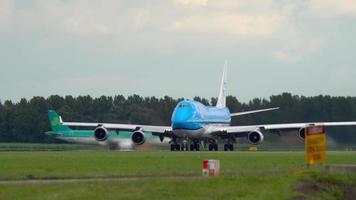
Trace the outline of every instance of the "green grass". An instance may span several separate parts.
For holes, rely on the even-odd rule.
[[[53,178],[70,178],[93,177],[113,177],[144,176],[193,175],[198,176],[200,173],[202,160],[207,158],[212,159],[220,159],[223,170],[221,174],[232,175],[242,173],[259,173],[279,171],[290,171],[303,165],[304,158],[302,153],[274,153],[260,152],[254,153],[250,152],[232,153],[225,152],[215,153],[202,152],[198,153],[194,152],[175,153],[167,152],[95,152],[96,151],[84,152],[76,151],[73,152],[0,152],[0,179],[17,179],[36,178],[40,179]]]
[[[171,178],[167,179],[157,178],[150,178],[142,180],[130,181],[91,182],[78,184],[62,184],[40,185],[28,185],[22,186],[14,185],[0,186],[0,196],[3,199],[91,199],[184,199],[242,199],[277,199],[284,199],[290,197],[290,182],[284,178],[268,175],[264,177],[254,177],[248,178],[236,176],[204,179],[202,178]]]
[[[142,152],[78,151],[66,152],[0,152],[0,180],[45,179],[91,178],[96,177],[127,177],[122,179],[111,180],[91,181],[76,183],[24,184],[0,184],[0,199],[108,199],[239,199],[289,199],[298,195],[294,188],[302,181],[311,181],[323,176],[318,173],[318,169],[307,169],[304,165],[304,154],[300,152]],[[201,165],[203,159],[219,159],[221,163],[221,176],[214,178],[201,178]],[[328,157],[328,164],[356,164],[356,152],[329,152]],[[337,179],[344,175],[330,175],[324,178],[350,184],[356,183],[356,178],[351,177]],[[335,193],[321,194],[331,199],[341,194],[336,186]]]
[[[61,144],[55,144],[35,143],[0,143],[0,152],[3,151],[67,151],[72,150],[70,151],[77,150],[106,150],[109,148],[108,147],[96,145],[76,144],[63,143]]]
[[[88,150],[97,150],[95,151],[101,150],[105,151],[110,150],[108,146],[93,145],[81,144],[76,144],[62,143],[56,144],[34,143],[0,143],[0,152],[3,151],[65,151]],[[258,151],[304,151],[304,147],[303,143],[295,144],[272,143],[267,141],[257,146]],[[356,150],[356,145],[340,144],[328,144],[328,150],[335,151],[345,151]],[[145,148],[147,149],[154,150],[169,150],[169,145],[163,143],[161,144],[155,144]],[[235,151],[247,151],[251,145],[247,143],[244,143],[235,145]],[[223,150],[223,144],[219,144],[220,150]]]

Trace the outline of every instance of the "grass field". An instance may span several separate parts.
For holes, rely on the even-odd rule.
[[[48,144],[42,143],[44,144],[38,143],[0,143],[0,152],[3,151],[63,151],[84,150],[108,150],[108,147],[104,146],[95,145],[79,144],[71,144],[67,143],[57,144]]]
[[[351,174],[322,174],[318,168],[307,169],[304,164],[304,154],[300,152],[129,152],[89,151],[65,151],[63,152],[0,152],[0,199],[83,199],[87,200],[96,199],[247,199],[339,199],[351,194],[356,184],[356,176]],[[201,178],[201,165],[203,159],[219,159],[221,163],[221,176],[213,178]],[[328,157],[328,164],[356,164],[356,152],[329,152]],[[63,182],[24,182],[21,180],[44,180],[62,180]],[[18,182],[7,182],[3,180],[18,180]],[[308,183],[314,190],[308,191]]]
[[[81,144],[71,144],[67,143],[57,144],[33,143],[0,143],[0,152],[3,151],[69,151],[86,150],[105,151],[110,150],[108,146],[93,145]],[[304,151],[304,143],[293,144],[273,143],[267,141],[257,146],[258,151]],[[352,144],[328,144],[328,150],[333,151],[349,151],[356,150],[356,145]],[[165,143],[160,144],[156,144],[148,146],[142,146],[144,151],[146,150],[150,151],[165,150],[169,150],[169,145]],[[248,143],[240,143],[235,146],[235,151],[247,151],[252,145]],[[220,150],[223,150],[223,144],[220,144]]]

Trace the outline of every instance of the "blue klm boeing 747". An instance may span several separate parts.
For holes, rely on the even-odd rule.
[[[146,125],[124,124],[98,123],[65,122],[59,117],[59,123],[63,126],[90,127],[94,128],[91,138],[99,142],[109,142],[110,138],[110,134],[114,131],[132,131],[131,139],[134,144],[139,145],[144,144],[147,137],[147,133],[151,133],[155,136],[158,136],[162,143],[165,137],[170,139],[170,147],[172,151],[191,150],[199,151],[201,146],[202,141],[209,144],[207,148],[211,151],[218,151],[218,141],[224,141],[224,151],[233,151],[236,138],[245,137],[252,144],[259,144],[263,142],[264,136],[264,132],[270,130],[299,130],[299,135],[303,140],[305,136],[304,128],[311,125],[336,126],[347,126],[356,125],[356,122],[328,122],[306,123],[276,124],[239,126],[230,126],[231,117],[245,115],[260,112],[275,110],[279,108],[273,108],[236,113],[231,113],[226,106],[226,86],[227,64],[225,64],[217,103],[215,107],[208,107],[196,101],[184,100],[178,103],[172,114],[171,121],[171,126],[158,126]]]

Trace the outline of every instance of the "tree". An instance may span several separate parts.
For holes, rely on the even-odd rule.
[[[60,113],[66,121],[106,122],[121,123],[133,123],[159,125],[170,125],[172,112],[179,101],[183,100],[183,98],[175,99],[165,95],[163,98],[149,97],[142,97],[138,95],[133,95],[126,98],[120,94],[113,97],[105,96],[94,98],[88,95],[75,97],[71,96],[62,97],[58,95],[52,95],[46,99],[42,97],[34,97],[28,100],[22,99],[16,103],[9,101],[0,102],[0,140],[3,142],[47,142],[51,139],[45,136],[44,132],[50,130],[47,114],[47,109],[53,109]],[[287,93],[283,93],[279,95],[274,95],[267,99],[256,98],[246,103],[240,102],[235,96],[227,96],[227,105],[231,112],[238,112],[273,107],[281,107],[281,110],[276,111],[236,117],[232,117],[232,125],[240,125],[274,123],[303,122],[334,121],[356,121],[356,97],[341,97],[321,96],[309,97],[294,95]],[[345,143],[356,143],[355,131],[354,127],[331,128],[329,132],[335,132],[330,136],[338,142]],[[217,99],[211,97],[210,103],[206,98],[196,97],[193,99],[201,101],[203,104],[215,106]]]

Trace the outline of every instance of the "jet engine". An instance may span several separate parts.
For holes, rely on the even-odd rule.
[[[248,141],[252,144],[257,145],[263,142],[264,138],[264,136],[259,130],[255,130],[255,131],[249,133],[247,137]]]
[[[146,140],[144,132],[141,130],[136,130],[138,131],[134,131],[131,138],[133,143],[137,145],[142,145],[145,141]]]
[[[100,126],[98,127],[94,130],[94,136],[97,141],[105,141],[108,137],[109,136],[108,131],[105,127]]]
[[[304,141],[305,139],[305,128],[300,128],[302,129],[299,129],[298,135],[301,140]]]

